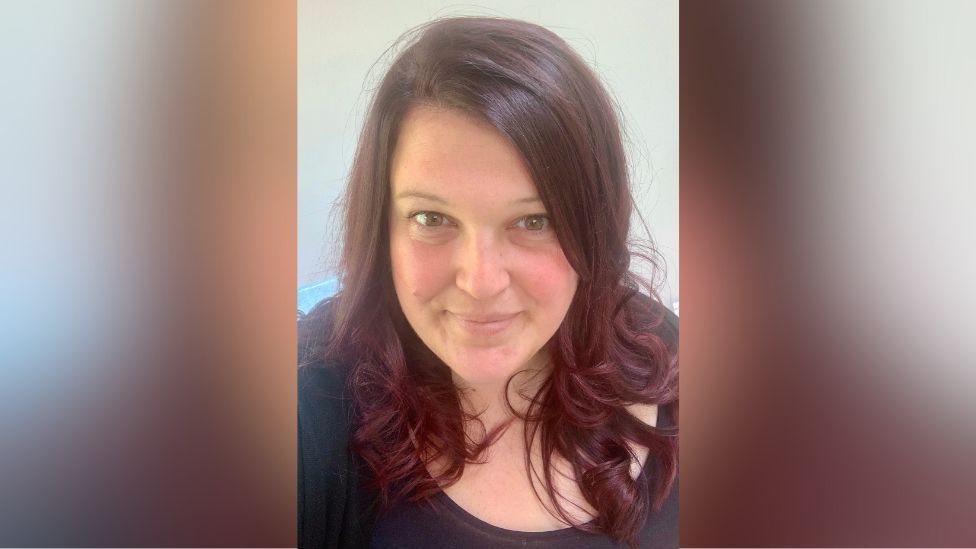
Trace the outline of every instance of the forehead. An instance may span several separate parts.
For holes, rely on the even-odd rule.
[[[393,195],[411,191],[437,194],[453,202],[473,202],[495,200],[511,201],[536,196],[537,192],[527,166],[518,151],[503,134],[486,122],[454,109],[430,106],[413,106],[404,118],[391,163],[391,182]]]

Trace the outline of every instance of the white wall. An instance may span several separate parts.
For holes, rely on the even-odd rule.
[[[660,291],[667,305],[678,300],[678,0],[577,2],[555,1],[483,1],[478,4],[454,4],[436,0],[331,2],[320,0],[300,0],[298,7],[298,286],[333,275],[336,238],[333,204],[343,189],[370,92],[382,76],[386,64],[373,65],[404,31],[437,17],[452,15],[495,15],[527,20],[542,25],[560,34],[593,66],[622,107],[624,128],[629,136],[629,159],[639,208],[667,262],[667,285]]]

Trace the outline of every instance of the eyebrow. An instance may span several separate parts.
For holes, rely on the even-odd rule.
[[[413,198],[424,199],[446,205],[450,203],[445,199],[436,195],[424,192],[407,190],[399,193],[394,197],[397,200]],[[510,204],[514,205],[530,203],[542,203],[542,199],[536,196],[531,196],[511,201]]]

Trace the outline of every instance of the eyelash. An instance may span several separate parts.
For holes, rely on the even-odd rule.
[[[445,222],[451,225],[457,225],[450,221],[449,217],[438,212],[430,211],[413,211],[406,217],[422,230],[437,230],[444,226]],[[519,218],[514,225],[519,226],[528,232],[541,234],[551,227],[551,219],[546,214],[530,214]],[[426,216],[439,216],[441,219],[441,224],[437,225],[426,225],[419,222],[416,218],[421,215]],[[537,230],[529,229],[525,226],[526,221],[533,218],[539,218],[543,219],[545,223],[542,228]]]

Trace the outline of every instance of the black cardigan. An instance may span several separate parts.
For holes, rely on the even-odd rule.
[[[345,395],[345,383],[349,368],[340,364],[317,362],[299,367],[298,433],[298,548],[367,548],[378,508],[376,494],[362,486],[369,473],[365,465],[349,448],[351,419],[350,412],[351,408]]]

